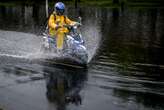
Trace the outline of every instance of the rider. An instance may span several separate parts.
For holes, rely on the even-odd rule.
[[[49,31],[50,36],[52,37],[56,37],[55,40],[56,38],[56,43],[57,49],[63,49],[63,45],[64,39],[65,34],[69,32],[68,27],[67,29],[66,25],[73,25],[71,26],[78,24],[78,22],[73,21],[68,18],[68,17],[64,15],[65,10],[65,6],[64,3],[60,2],[57,2],[54,7],[54,11],[50,16],[48,23]]]

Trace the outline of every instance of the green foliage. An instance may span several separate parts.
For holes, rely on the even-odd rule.
[[[163,6],[164,2],[164,0],[77,0],[78,3],[78,4],[83,5],[95,6],[108,7],[120,7],[125,6],[130,7],[128,6],[133,7],[149,7],[156,6],[154,7]],[[45,2],[45,0],[1,0],[0,5],[19,5],[17,4],[24,3],[30,5],[38,3],[40,4],[44,4]],[[71,4],[75,4],[75,2],[76,0],[61,0],[63,1],[65,2],[63,3]],[[53,4],[53,6],[55,2],[60,1],[60,0],[47,0],[49,1],[49,5]],[[3,2],[4,1],[6,2]]]

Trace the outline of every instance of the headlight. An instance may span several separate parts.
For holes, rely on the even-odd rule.
[[[72,27],[75,29],[77,29],[77,26]]]

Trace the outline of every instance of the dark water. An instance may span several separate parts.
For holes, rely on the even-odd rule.
[[[0,6],[0,108],[7,110],[66,110],[115,110],[163,110],[164,108],[164,58],[164,37],[164,10],[159,8],[147,9],[125,9],[123,10],[112,8],[81,7],[77,12],[72,6],[68,6],[68,10],[67,13],[70,18],[75,19],[80,15],[83,19],[83,25],[81,29],[85,39],[90,58],[90,62],[87,69],[66,67],[57,65],[53,60],[44,60],[38,52],[40,47],[41,41],[40,33],[44,29],[45,15],[45,9],[43,5],[26,5],[22,4],[14,5],[1,5]]]

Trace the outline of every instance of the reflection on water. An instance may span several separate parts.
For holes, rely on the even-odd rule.
[[[16,97],[14,93],[19,93],[23,89],[14,89],[13,96],[11,92],[8,98],[12,100],[9,105],[20,105],[18,103],[14,103],[13,99],[20,99],[24,103],[32,105],[31,109],[35,108],[40,110],[44,107],[44,110],[52,106],[48,104],[52,104],[54,105],[51,109],[56,108],[60,110],[67,109],[94,110],[110,110],[108,109],[114,110],[160,110],[164,109],[164,77],[163,73],[164,69],[164,52],[164,13],[163,9],[154,8],[152,9],[126,9],[122,10],[117,8],[89,7],[80,7],[77,12],[72,6],[68,6],[68,10],[66,11],[70,18],[75,19],[80,15],[83,19],[82,33],[87,44],[87,48],[90,52],[90,56],[94,56],[98,47],[98,52],[88,67],[88,70],[81,70],[73,68],[59,67],[57,65],[49,64],[54,62],[43,60],[31,61],[27,58],[19,57],[14,57],[19,53],[31,53],[31,50],[36,51],[40,41],[35,36],[28,33],[38,34],[43,28],[45,17],[44,5],[32,5],[28,6],[23,4],[16,6],[0,6],[0,50],[1,54],[0,59],[0,94],[3,98],[0,99],[0,103],[8,103],[3,96],[7,97],[8,91],[2,87],[8,88],[9,85],[27,83],[22,87],[26,90],[29,89],[29,91],[36,91],[35,94],[26,91],[22,93],[28,100],[28,94],[35,99],[35,103],[31,103],[22,97]],[[29,87],[28,83],[31,82],[33,83],[33,79],[37,79],[44,82],[39,89],[34,87]],[[16,32],[10,32],[12,31],[19,31],[24,32],[27,34]],[[17,54],[14,56],[9,54],[15,53]],[[22,109],[26,110],[26,108],[22,108],[18,106],[17,107]],[[45,91],[41,89],[45,87]],[[4,52],[9,55],[3,54]],[[7,31],[1,31],[3,30],[9,30]]]
[[[46,69],[44,72],[46,73],[46,86],[47,90],[46,94],[47,98],[50,102],[54,102],[56,105],[58,110],[62,110],[66,109],[66,105],[70,104],[69,103],[77,105],[81,105],[82,103],[82,98],[80,94],[81,89],[83,89],[84,83],[84,82],[86,79],[86,70],[73,69],[69,68],[70,69],[64,68],[55,68],[55,72],[54,70],[50,70]]]
[[[162,9],[161,11],[156,9],[146,10],[137,10],[132,11],[132,12],[128,10],[121,15],[117,14],[120,13],[114,9],[113,12],[112,18],[108,20],[110,22],[103,24],[103,30],[102,30],[106,37],[103,39],[105,39],[104,44],[108,44],[109,45],[104,45],[104,49],[105,53],[113,54],[111,53],[118,55],[116,60],[120,60],[121,63],[136,62],[142,63],[159,64],[159,65],[164,63],[163,60],[163,42],[161,42],[161,41],[163,34],[163,24],[164,26],[163,19]],[[107,16],[105,16],[102,18],[106,20],[104,21],[107,21]]]

